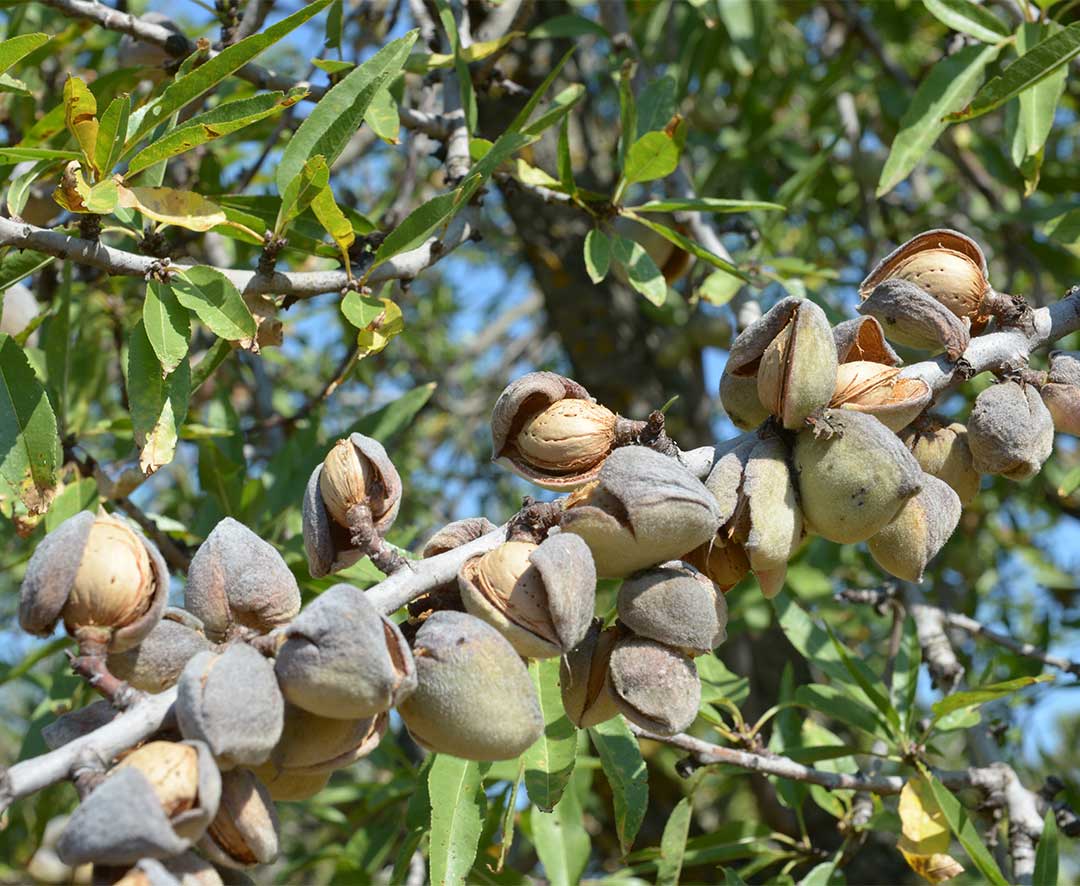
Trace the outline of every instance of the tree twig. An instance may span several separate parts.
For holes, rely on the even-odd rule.
[[[157,259],[74,237],[21,222],[0,218],[0,245],[31,249],[105,271],[111,275],[143,277],[156,265]],[[467,206],[451,220],[441,237],[435,236],[413,250],[399,254],[378,267],[367,277],[366,284],[373,286],[393,280],[411,280],[473,237],[476,232],[478,209]],[[289,295],[293,300],[310,298],[328,292],[339,292],[350,283],[345,270],[298,272],[273,271],[266,273],[241,269],[216,268],[245,295],[268,294]],[[191,268],[190,264],[174,263],[169,268],[182,271]]]

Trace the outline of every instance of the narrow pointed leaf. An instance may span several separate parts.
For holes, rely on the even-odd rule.
[[[452,884],[463,884],[474,862],[483,822],[484,799],[479,764],[439,754],[432,764],[428,779],[428,788],[431,804],[430,867],[430,879],[433,886],[448,886]]]
[[[219,206],[198,193],[165,187],[132,187],[120,186],[119,191],[119,206],[136,210],[149,218],[164,224],[176,226],[199,232],[205,232],[227,221],[227,216]]]
[[[109,176],[119,160],[125,139],[130,116],[131,104],[129,96],[124,94],[113,99],[100,119],[95,156],[95,163],[102,175]]]
[[[163,374],[168,375],[174,371],[187,354],[190,334],[190,325],[187,311],[178,301],[170,286],[153,281],[147,284],[143,307],[143,321],[148,339],[162,366]]]
[[[529,669],[545,720],[545,728],[540,737],[524,754],[526,788],[531,799],[544,813],[549,812],[560,802],[574,769],[576,757],[577,732],[565,713],[562,703],[559,682],[559,658],[530,661]]]
[[[689,797],[684,797],[673,809],[664,828],[660,846],[660,857],[657,863],[657,886],[677,886],[681,873],[692,814],[692,807]]]
[[[584,245],[584,259],[587,272],[593,283],[599,284],[606,276],[610,267],[611,251],[611,239],[603,232],[594,228],[587,233]]]
[[[166,379],[162,377],[161,365],[151,345],[142,320],[133,329],[129,340],[127,386],[134,439],[139,450],[140,466],[145,474],[150,474],[173,459],[179,435],[179,429],[185,419],[190,391],[190,371],[188,362],[184,360]]]
[[[96,99],[81,79],[70,75],[64,84],[65,125],[78,144],[87,165],[96,173],[101,172],[96,163],[96,147],[99,125]]]
[[[14,489],[31,513],[42,513],[47,510],[55,490],[57,468],[59,461],[59,443],[56,417],[44,388],[32,369],[24,351],[10,336],[0,333],[0,477]]]
[[[256,323],[242,296],[229,279],[216,269],[204,266],[195,266],[171,278],[170,285],[180,304],[192,311],[216,335],[231,342],[252,338],[256,333]]]
[[[654,200],[638,206],[627,207],[627,209],[639,213],[664,213],[681,211],[719,213],[733,213],[757,210],[782,211],[787,208],[783,205],[769,202],[718,198],[696,198],[688,199]]]
[[[613,234],[613,256],[625,270],[630,285],[647,298],[650,302],[659,307],[665,302],[667,295],[667,283],[662,273],[642,246],[635,241],[617,234]]]
[[[1046,813],[1044,820],[1043,832],[1039,840],[1036,853],[1035,868],[1032,880],[1033,886],[1058,886],[1059,878],[1059,864],[1058,831],[1054,809],[1049,809]]]
[[[667,240],[687,252],[715,267],[748,282],[747,275],[730,262],[719,256],[677,231],[665,225],[644,217],[631,213],[627,213],[628,217],[659,234]]]
[[[50,39],[49,35],[42,33],[32,33],[13,37],[0,43],[0,73],[5,72],[23,58],[42,46]]]
[[[579,882],[589,858],[590,840],[584,825],[581,804],[576,790],[570,789],[564,793],[552,812],[544,812],[534,806],[530,813],[533,840],[547,880],[553,886],[575,886]]]
[[[962,106],[971,99],[982,80],[986,66],[1000,54],[1000,46],[970,46],[937,62],[919,86],[900,122],[900,128],[892,144],[878,183],[876,193],[879,197],[889,192],[910,173],[930,149],[948,125],[942,118],[951,111]]]
[[[400,72],[409,52],[419,33],[414,29],[403,37],[388,44],[368,60],[352,71],[324,95],[289,140],[276,173],[279,192],[284,193],[285,189],[311,157],[322,154],[328,165],[332,165],[360,124],[369,106],[383,87]]]
[[[1068,77],[1068,66],[1062,66],[1041,82],[1021,92],[1018,97],[1017,127],[1012,146],[1012,159],[1017,168],[1022,168],[1025,161],[1038,155],[1051,131],[1057,106],[1065,90]],[[1020,26],[1017,32],[1017,52],[1023,57],[1046,36],[1050,34],[1050,27],[1026,22]]]
[[[324,9],[332,0],[312,0],[300,7],[298,11],[265,29],[230,46],[189,73],[173,81],[159,97],[131,115],[129,147],[172,114],[212,88]]]
[[[590,738],[601,760],[602,767],[613,792],[616,830],[623,853],[628,853],[642,824],[648,804],[648,781],[646,768],[637,740],[620,715],[589,729]]]
[[[969,35],[982,42],[993,44],[1009,39],[1010,34],[1008,26],[988,9],[969,0],[923,0],[926,9],[941,22],[952,29]]]
[[[1044,40],[1014,62],[1001,74],[988,82],[965,109],[947,116],[950,121],[973,119],[996,109],[1015,96],[1046,78],[1080,54],[1080,22],[1076,22]]]
[[[1054,680],[1053,675],[1048,674],[1035,677],[1028,676],[981,687],[972,690],[950,694],[932,706],[934,719],[938,720],[954,711],[975,707],[1005,697],[1034,684]]]
[[[996,886],[1007,886],[1008,882],[999,869],[992,855],[986,847],[973,824],[959,801],[944,785],[928,772],[923,771],[927,780],[952,832],[957,838],[972,861],[981,872],[988,882]]]

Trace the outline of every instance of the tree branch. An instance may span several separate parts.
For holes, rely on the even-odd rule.
[[[157,259],[4,218],[0,218],[0,245],[31,249],[102,270],[112,275],[143,277],[157,265]],[[475,207],[465,207],[449,224],[441,237],[433,237],[417,248],[398,255],[378,267],[368,277],[365,282],[373,286],[396,279],[410,281],[474,236],[477,226],[478,212]],[[329,292],[340,292],[350,282],[344,270],[263,273],[249,270],[218,268],[244,295],[265,294],[289,295],[294,299],[303,299]],[[177,263],[170,268],[184,271],[193,265]]]

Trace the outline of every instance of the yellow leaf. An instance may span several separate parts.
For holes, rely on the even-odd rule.
[[[964,872],[964,868],[948,854],[938,853],[931,855],[924,855],[912,854],[902,849],[900,850],[911,869],[930,883],[939,883],[953,878]]]
[[[516,167],[514,176],[524,184],[558,189],[562,187],[561,182],[543,170],[530,164],[519,157],[512,161]]]
[[[81,78],[69,76],[64,86],[65,118],[66,126],[78,143],[89,166],[96,176],[100,173],[95,164],[95,155],[99,124],[96,114],[97,108],[96,100]]]
[[[86,183],[79,161],[70,161],[65,169],[59,184],[53,193],[54,201],[72,213],[109,214],[115,210],[118,200],[118,191],[116,183],[112,180],[105,180],[92,185]]]
[[[402,332],[404,328],[404,323],[400,307],[389,299],[381,298],[384,309],[374,320],[358,333],[359,356],[361,359],[367,356],[378,353],[385,348],[390,339]]]
[[[355,240],[355,234],[349,221],[336,203],[330,188],[326,186],[320,191],[311,204],[314,213],[319,222],[327,231],[344,253]]]
[[[952,878],[963,872],[963,867],[947,853],[951,842],[951,837],[943,811],[937,801],[928,782],[922,776],[908,781],[901,791],[898,810],[901,821],[901,836],[897,847],[911,868],[920,876],[932,883],[938,883]]]
[[[898,810],[902,826],[901,847],[908,852],[921,855],[930,855],[947,852],[951,839],[944,813],[934,797],[930,786],[923,778],[918,777],[908,781],[901,791]]]
[[[227,221],[225,212],[216,204],[196,193],[163,187],[154,188],[142,187],[129,188],[122,185],[118,188],[120,206],[133,209],[154,220],[165,224],[178,226],[199,232],[205,232]]]

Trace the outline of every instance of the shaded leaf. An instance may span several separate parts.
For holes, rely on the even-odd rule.
[[[161,364],[163,372],[166,376],[174,371],[187,354],[189,345],[190,329],[188,313],[178,300],[171,287],[151,280],[147,285],[143,306],[142,317],[148,339]]]
[[[577,14],[564,14],[547,19],[539,24],[528,33],[529,39],[539,39],[577,37],[590,35],[605,38],[609,36],[607,31],[599,24]]]
[[[646,217],[626,213],[638,223],[652,230],[670,242],[687,252],[717,268],[747,281],[747,276],[730,262],[717,255],[674,229]]]
[[[692,814],[692,807],[689,797],[684,797],[673,809],[664,828],[660,846],[660,857],[657,862],[657,886],[676,886],[680,878]]]
[[[809,708],[820,712],[832,718],[863,730],[869,734],[879,737],[887,737],[889,732],[875,710],[854,700],[851,696],[832,686],[817,684],[797,686],[794,695],[796,702]]]
[[[635,241],[618,234],[613,234],[613,254],[616,261],[624,268],[630,285],[658,307],[665,303],[667,295],[667,283],[662,273],[642,246]]]
[[[546,877],[552,886],[575,886],[579,881],[588,861],[590,848],[589,835],[584,825],[581,804],[576,790],[565,791],[552,812],[544,812],[534,806],[530,813],[533,840]]]
[[[161,365],[151,345],[142,320],[131,331],[128,347],[127,387],[134,439],[140,451],[140,466],[145,474],[150,474],[171,461],[175,453],[179,429],[186,415],[190,390],[190,369],[186,359],[166,378],[162,378]]]
[[[572,84],[563,90],[554,97],[549,108],[524,127],[522,131],[527,134],[538,135],[561,120],[565,120],[568,113],[586,94],[585,87],[581,84]]]
[[[0,292],[40,269],[55,261],[55,257],[31,250],[13,250],[6,253],[0,261]]]
[[[1059,874],[1059,856],[1057,824],[1054,809],[1048,809],[1044,819],[1043,832],[1039,840],[1036,853],[1035,868],[1032,880],[1033,886],[1058,886]]]
[[[673,69],[662,76],[648,83],[637,98],[637,109],[638,113],[637,130],[638,137],[652,131],[662,131],[676,112],[677,102],[678,79]]]
[[[1018,104],[1017,123],[1012,145],[1012,158],[1015,165],[1023,171],[1025,160],[1038,156],[1051,131],[1057,106],[1064,92],[1068,76],[1068,67],[1062,66],[1039,83],[1021,92],[1017,98]],[[1050,27],[1026,22],[1020,26],[1017,32],[1016,51],[1022,57],[1043,38],[1051,33]]]
[[[348,428],[348,433],[360,433],[374,438],[385,444],[390,442],[392,438],[410,425],[415,417],[431,398],[436,387],[436,382],[431,382],[412,389],[394,401],[362,417]]]
[[[428,789],[431,803],[430,866],[431,884],[463,884],[473,864],[483,823],[484,798],[479,764],[440,754],[435,757],[428,776]]]
[[[563,708],[559,683],[559,658],[530,661],[529,670],[545,720],[544,732],[523,755],[525,766],[525,784],[530,798],[544,813],[548,813],[560,802],[574,769],[576,757],[577,731],[566,715]]]
[[[648,781],[646,768],[637,740],[621,716],[617,716],[589,729],[591,740],[601,760],[602,767],[613,793],[616,830],[623,853],[627,853],[631,847],[644,818],[648,803]]]
[[[1010,65],[1001,75],[995,77],[986,84],[964,110],[948,115],[949,120],[970,120],[997,108],[1026,89],[1035,85],[1080,54],[1080,21],[1045,39]]]
[[[50,532],[66,520],[83,510],[95,510],[99,501],[97,481],[93,477],[78,478],[64,485],[53,500],[49,509],[45,516],[45,524],[46,532]]]
[[[44,388],[32,369],[25,353],[10,336],[0,333],[0,475],[15,491],[31,513],[43,513],[48,507],[54,492],[60,450],[56,418]]]
[[[328,165],[332,165],[362,121],[369,106],[378,94],[400,71],[419,32],[415,29],[401,38],[390,42],[369,59],[352,71],[324,95],[289,140],[276,172],[276,180],[280,194],[297,177],[307,161],[317,155],[323,156]]]
[[[944,116],[970,100],[982,80],[985,67],[999,55],[1001,50],[999,46],[969,46],[937,62],[917,89],[900,122],[900,127],[891,147],[877,185],[876,194],[880,198],[905,179],[930,149],[947,126]]]
[[[610,267],[611,251],[611,242],[608,236],[599,229],[593,228],[586,235],[584,245],[584,259],[587,272],[593,283],[599,284],[606,276]]]
[[[48,148],[15,146],[16,147],[0,147],[0,162],[20,162],[30,160],[78,160],[80,156],[78,152],[67,150],[60,150]]]

